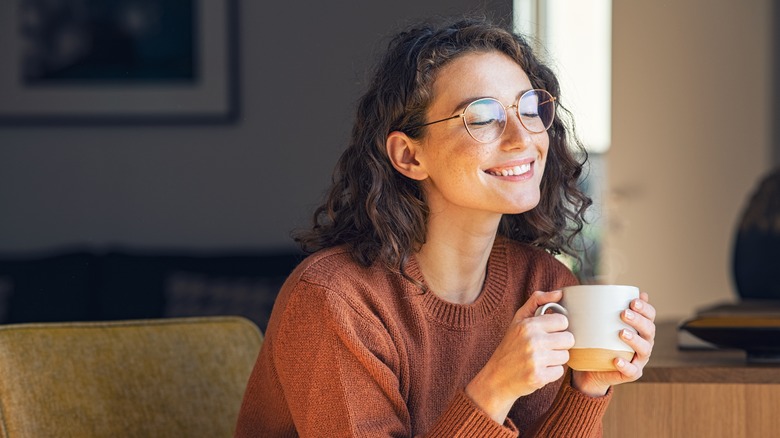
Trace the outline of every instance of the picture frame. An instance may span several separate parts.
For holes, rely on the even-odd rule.
[[[10,0],[0,2],[0,58],[5,64],[0,70],[0,125],[50,124],[141,124],[224,123],[236,121],[238,115],[237,14],[236,0],[158,0],[153,2],[84,0],[61,0],[57,2],[41,2],[34,0]],[[106,44],[107,40],[118,42],[113,47]]]

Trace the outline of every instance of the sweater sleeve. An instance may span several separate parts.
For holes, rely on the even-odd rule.
[[[288,302],[273,343],[274,362],[282,389],[298,434],[302,437],[341,436],[412,436],[411,421],[404,394],[397,348],[390,339],[389,333],[369,314],[352,305],[337,294],[322,287],[302,282],[297,285],[298,290]],[[483,436],[488,437],[518,437],[518,431],[509,419],[503,426],[492,420],[460,390],[450,402],[430,431],[423,431],[427,437]]]
[[[571,384],[572,371],[568,369],[558,392],[547,413],[536,422],[531,429],[522,434],[522,436],[555,437],[578,438],[600,437],[602,433],[602,420],[612,396],[612,388],[602,397],[591,397],[573,388]]]

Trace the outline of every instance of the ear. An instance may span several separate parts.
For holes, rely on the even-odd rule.
[[[417,158],[417,153],[419,149],[419,144],[400,131],[393,131],[388,136],[386,142],[386,150],[389,158],[394,168],[403,175],[415,180],[425,180],[428,176]]]

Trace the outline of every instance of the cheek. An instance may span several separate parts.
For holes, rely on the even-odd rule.
[[[541,155],[546,159],[547,155],[550,151],[550,137],[548,132],[543,138],[538,147]]]
[[[552,151],[550,149],[549,139],[548,138],[544,140],[546,141],[541,142],[538,147],[539,155],[541,158],[541,166],[542,170],[546,166],[549,156]]]
[[[426,145],[425,158],[438,172],[445,172],[453,175],[457,174],[462,178],[467,178],[474,175],[483,163],[490,158],[490,152],[487,147],[473,141],[470,137],[463,139],[462,136],[454,136],[454,138],[449,138],[436,144],[430,144]]]

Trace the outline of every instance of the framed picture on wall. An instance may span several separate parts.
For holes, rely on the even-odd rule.
[[[0,59],[4,64],[0,71],[0,124],[46,123],[188,123],[233,121],[237,115],[236,27],[235,0],[2,0],[0,4]]]

